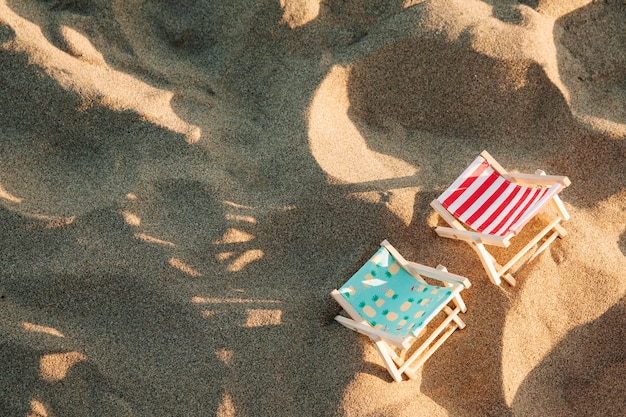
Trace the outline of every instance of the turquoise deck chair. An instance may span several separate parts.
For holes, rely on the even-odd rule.
[[[340,288],[332,291],[331,295],[340,305],[349,317],[340,314],[334,319],[348,328],[368,336],[381,356],[388,371],[397,383],[403,380],[402,373],[412,379],[416,379],[416,372],[425,362],[457,328],[463,329],[466,325],[459,316],[459,312],[466,312],[466,307],[459,293],[471,285],[467,278],[449,273],[441,266],[433,268],[405,260],[386,239],[377,252]],[[445,317],[427,338],[425,332],[429,323],[441,313]],[[423,277],[443,282],[445,286],[431,285],[426,282]]]

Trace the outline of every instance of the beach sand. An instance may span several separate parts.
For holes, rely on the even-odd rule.
[[[84,0],[0,0],[0,416],[405,416],[623,416],[626,412],[626,6],[623,1],[391,0],[250,0],[246,1]],[[367,339],[332,320],[341,310],[328,294],[348,279],[386,238],[408,259],[432,266],[442,264],[473,282],[465,294],[467,327],[455,333],[418,372],[418,379],[394,383]],[[429,205],[483,149],[510,171],[567,175],[573,184],[560,194],[572,218],[564,224],[569,234],[515,273],[517,286],[492,285],[469,245],[436,236],[432,228],[439,222]]]

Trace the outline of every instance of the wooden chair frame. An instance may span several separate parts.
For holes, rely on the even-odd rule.
[[[520,250],[509,259],[504,265],[500,265],[484,245],[491,245],[508,248],[510,244],[510,239],[515,235],[510,232],[504,236],[496,236],[471,230],[457,219],[436,199],[431,202],[431,207],[448,223],[450,227],[437,226],[434,230],[439,236],[461,240],[467,242],[477,253],[490,279],[495,284],[499,286],[503,277],[512,287],[516,283],[514,278],[508,271],[541,240],[547,237],[527,262],[529,262],[542,252],[558,237],[564,237],[567,233],[560,223],[569,219],[570,217],[561,199],[555,194],[551,198],[548,204],[554,209],[556,216],[548,220],[548,224]],[[546,175],[544,171],[538,170],[533,174],[508,173],[486,150],[479,155],[484,158],[498,174],[509,181],[521,185],[547,187],[558,185],[566,187],[571,184],[570,180],[565,176]],[[542,209],[538,214],[546,211]]]
[[[380,244],[387,249],[404,270],[419,282],[426,283],[423,277],[427,277],[441,282],[453,292],[452,302],[455,308],[443,304],[436,314],[445,313],[445,318],[431,334],[415,349],[414,343],[421,339],[425,329],[416,337],[411,335],[402,338],[372,327],[357,311],[338,290],[332,290],[331,295],[340,305],[349,317],[339,315],[334,318],[345,327],[369,337],[377,351],[380,355],[388,371],[396,382],[402,382],[404,373],[411,379],[416,379],[416,372],[426,361],[453,333],[457,329],[463,329],[466,325],[459,316],[461,312],[465,313],[467,309],[465,304],[461,297],[460,292],[471,285],[467,278],[450,273],[441,265],[433,268],[404,259],[386,239]],[[407,353],[411,355],[407,358],[405,357]]]

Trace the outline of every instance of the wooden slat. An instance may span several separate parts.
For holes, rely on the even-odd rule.
[[[407,272],[416,278],[421,275],[444,282],[461,285],[468,289],[472,285],[467,278],[420,264],[415,262],[409,262],[386,240],[381,243],[381,246],[385,247],[401,266]]]
[[[495,171],[499,173],[500,175],[505,176],[509,174],[506,169],[505,169],[485,150],[483,150],[480,154],[480,156],[484,158],[492,167]]]
[[[555,209],[563,219],[564,220],[566,221],[570,219],[570,216],[563,203],[559,196],[557,194],[550,202]]]
[[[367,324],[362,324],[343,316],[339,315],[334,319],[343,325],[351,329],[359,332],[369,337],[373,340],[383,339],[403,349],[407,349],[411,346],[410,342],[415,338],[411,337],[408,337],[404,339],[390,334],[381,330],[376,329]]]
[[[557,218],[547,225],[539,234],[529,241],[527,245],[522,248],[510,261],[505,264],[499,272],[501,274],[508,270],[518,261],[540,240],[546,235],[559,223],[561,219]],[[546,248],[544,247],[542,250]]]
[[[393,378],[397,382],[402,382],[402,373],[396,366],[393,359],[390,355],[390,350],[387,344],[384,341],[380,340],[374,343],[374,346],[381,356],[384,362],[386,367]]]
[[[433,209],[453,228],[464,231],[467,230],[463,224],[459,221],[437,200],[433,200],[430,204]]]
[[[412,370],[416,370],[420,368],[438,349],[454,332],[458,327],[454,326],[448,329],[437,341],[437,342],[432,345],[432,347],[425,352],[422,357],[419,358],[412,367],[407,367],[407,369],[412,368]]]
[[[354,321],[359,322],[357,323],[367,324],[366,320],[361,316],[358,312],[346,299],[339,291],[335,289],[331,293],[331,295]]]
[[[540,254],[558,237],[559,237],[559,233],[558,232],[554,232],[548,239],[546,239],[543,243],[537,250],[530,258],[528,262],[532,261],[534,259]]]
[[[571,185],[571,181],[566,176],[546,175],[527,174],[521,173],[510,173],[503,176],[511,181],[521,185],[551,186],[556,184],[560,184],[564,187]]]
[[[433,332],[415,352],[406,360],[404,365],[398,371],[402,372],[412,364],[428,347],[448,326],[453,320],[454,315],[459,313],[460,309],[456,308],[453,315],[449,315]],[[456,329],[456,323],[455,326]]]
[[[496,236],[483,233],[464,230],[460,230],[448,227],[439,226],[435,228],[435,232],[442,237],[452,238],[473,243],[482,243],[507,248],[510,244],[509,240],[512,235],[511,233],[503,237],[501,236]]]

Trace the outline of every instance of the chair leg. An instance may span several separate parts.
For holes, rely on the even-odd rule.
[[[554,226],[554,228],[558,233],[560,238],[564,237],[566,236],[568,232],[559,224],[558,224]]]
[[[500,285],[501,282],[500,277],[501,274],[496,270],[496,262],[492,255],[487,251],[483,244],[479,243],[471,244],[477,253],[491,281],[496,285]]]
[[[458,294],[454,296],[453,301],[456,306],[460,309],[460,311],[464,313],[467,312],[467,308],[463,300],[460,295],[461,294]]]
[[[508,270],[517,262],[537,244],[551,232],[553,233],[545,239],[538,249],[536,249],[532,256],[524,263],[527,263],[531,261],[544,251],[559,235],[561,231],[566,232],[559,224],[562,218],[555,218],[536,236],[532,239],[514,256],[500,269],[502,273]]]
[[[555,231],[550,237],[546,239],[543,243],[530,258],[528,261],[529,262],[533,260],[547,248],[555,239],[561,235],[559,231]]]
[[[454,304],[459,308],[461,312],[465,313],[467,310],[467,308],[465,304],[460,295],[458,293],[454,296],[453,300]],[[441,265],[439,265],[435,268],[442,271],[447,272],[447,268]],[[447,288],[448,287],[452,287],[452,283],[446,283]]]
[[[502,276],[502,277],[509,285],[514,286],[516,285],[516,281],[514,277],[509,273],[507,273]]]
[[[554,209],[558,212],[562,219],[566,221],[570,219],[570,216],[565,207],[562,201],[558,195],[555,195],[550,201],[550,203]]]
[[[504,274],[508,268],[505,268],[499,265],[493,256],[486,249],[483,244],[472,244],[472,247],[476,250],[483,265],[491,281],[496,285],[500,285],[502,277],[510,286],[515,286],[516,282],[515,278],[509,273]],[[500,269],[500,272],[497,270]]]
[[[413,379],[411,372],[413,373],[423,365],[424,363],[459,326],[457,321],[460,310],[459,308],[453,310],[446,306],[445,311],[448,316],[444,320],[409,358],[406,359],[404,365],[399,368],[399,372],[406,373],[407,368],[409,371],[408,376]],[[461,321],[464,327],[465,324]],[[411,366],[414,362],[416,363],[412,366]]]
[[[415,370],[419,369],[435,352],[454,332],[458,327],[457,325],[453,325],[448,328],[446,332],[442,334],[438,340],[419,358],[411,368],[406,367],[411,372],[407,373],[406,369],[405,372],[411,379],[415,379],[415,377],[412,377],[411,374],[415,375]]]
[[[466,327],[465,322],[458,316],[461,311],[461,307],[457,305],[454,310],[446,305],[443,310],[447,316],[446,318],[411,356],[405,360],[399,357],[391,347],[384,341],[380,339],[371,339],[377,351],[383,360],[387,369],[394,381],[399,382],[403,380],[402,374],[406,374],[409,378],[413,380],[417,378],[416,372],[437,349],[453,334],[456,329],[462,329]]]
[[[466,326],[465,322],[459,317],[459,312],[463,311],[458,307],[454,310],[453,311],[450,307],[446,306],[445,308],[444,306],[444,312],[449,316],[451,316],[453,321],[457,324],[459,329],[464,329]]]
[[[403,380],[402,375],[396,366],[389,350],[390,349],[384,341],[380,340],[373,341],[376,349],[381,356],[383,360],[388,371],[396,382],[400,382]]]
[[[399,367],[403,365],[404,361],[395,351],[388,343],[387,346],[387,350],[392,360],[393,360],[397,367]]]

